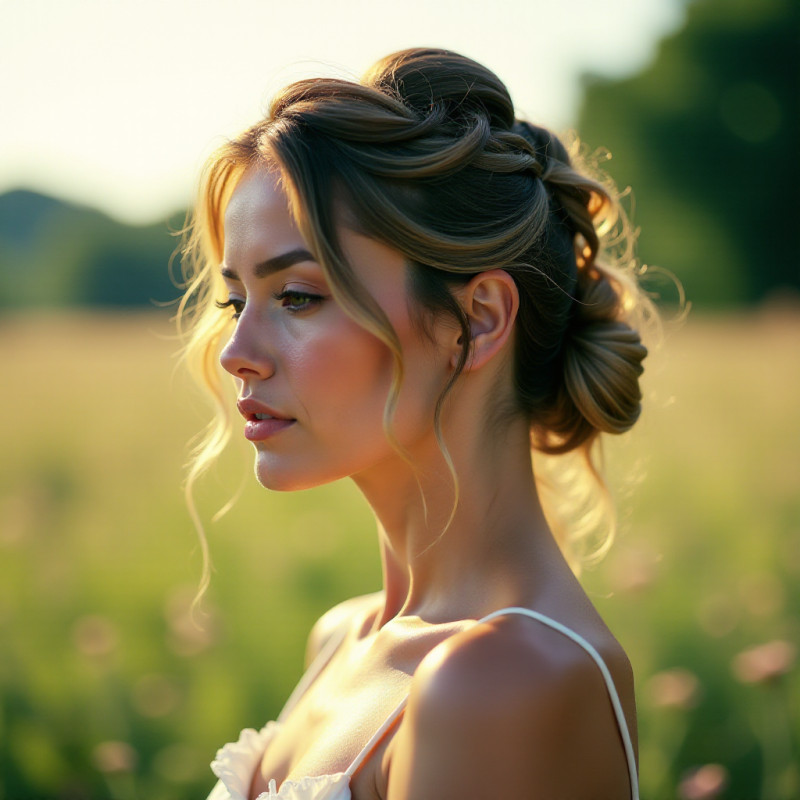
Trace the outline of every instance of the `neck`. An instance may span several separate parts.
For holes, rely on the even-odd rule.
[[[527,425],[521,420],[506,427],[500,436],[463,435],[470,428],[460,427],[461,436],[444,436],[458,477],[458,499],[457,506],[452,476],[434,437],[413,452],[416,471],[399,458],[353,478],[376,514],[384,571],[385,605],[379,625],[399,615],[417,615],[432,622],[480,616],[495,608],[519,603],[553,561],[562,559],[546,523],[533,478]]]

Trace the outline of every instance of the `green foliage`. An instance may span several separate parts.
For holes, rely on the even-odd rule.
[[[18,190],[0,196],[0,308],[79,306],[146,307],[173,301],[179,293],[169,276],[168,264],[178,242],[170,232],[180,229],[184,215],[177,214],[168,222],[140,227],[124,225],[94,210],[67,203],[30,191]]]
[[[275,716],[301,672],[305,637],[315,618],[339,599],[379,588],[380,574],[371,515],[349,483],[298,494],[267,494],[251,480],[249,446],[234,446],[196,493],[217,566],[199,629],[189,614],[200,571],[197,542],[179,491],[186,443],[207,417],[170,358],[176,347],[164,314],[50,315],[27,312],[0,320],[0,357],[16,388],[2,394],[4,456],[0,472],[0,799],[14,800],[99,798],[170,800],[206,797],[214,780],[207,766],[219,745]],[[584,577],[590,595],[630,654],[638,680],[642,796],[648,800],[673,799],[686,771],[717,763],[728,773],[727,800],[797,798],[800,674],[790,660],[772,676],[750,682],[741,665],[742,651],[774,640],[800,642],[800,499],[797,495],[800,373],[785,369],[795,356],[800,318],[763,316],[691,320],[648,363],[645,414],[633,434],[608,448],[612,485],[622,488],[631,472],[644,476],[621,500],[623,531],[606,563]],[[214,524],[210,517],[243,485],[242,495],[230,513]]]
[[[782,289],[800,290],[800,275],[794,231],[798,207],[800,115],[800,4],[792,0],[697,0],[689,5],[685,27],[662,43],[654,62],[639,74],[621,81],[587,76],[585,98],[577,128],[586,142],[609,149],[614,157],[609,171],[620,186],[634,187],[634,223],[641,228],[640,255],[645,263],[659,265],[677,274],[693,303],[720,306],[756,301]]]
[[[795,0],[696,0],[688,5],[685,27],[662,42],[654,62],[637,75],[622,81],[586,76],[584,103],[577,127],[586,142],[609,149],[614,156],[609,171],[621,187],[634,187],[633,222],[640,230],[640,256],[646,264],[660,266],[677,275],[694,305],[721,307],[755,302],[775,293],[800,290],[800,268],[793,231],[798,208],[800,117],[800,5]],[[23,190],[0,196],[0,308],[39,306],[146,306],[175,299],[177,292],[168,277],[167,264],[178,241],[168,233],[181,227],[182,214],[169,223],[138,228],[122,225],[99,213]]]
[[[639,253],[644,263],[665,268],[681,281],[694,305],[722,307],[757,302],[775,293],[800,291],[800,268],[793,231],[798,208],[800,117],[800,5],[796,0],[697,0],[688,5],[685,27],[662,42],[654,62],[637,75],[622,81],[586,76],[584,103],[577,127],[585,142],[608,149],[614,155],[609,171],[620,187],[633,186],[633,222],[640,230]],[[70,205],[25,190],[0,196],[0,308],[40,306],[147,306],[174,300],[178,293],[168,277],[167,265],[178,241],[168,232],[180,228],[184,218],[177,214],[169,223],[137,228],[123,225],[95,211]]]

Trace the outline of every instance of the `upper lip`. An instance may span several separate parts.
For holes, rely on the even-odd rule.
[[[254,420],[256,414],[265,414],[276,419],[286,420],[293,419],[279,412],[265,404],[251,397],[247,397],[238,399],[237,406],[240,413],[246,420],[250,421]]]

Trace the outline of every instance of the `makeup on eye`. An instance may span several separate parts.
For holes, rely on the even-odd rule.
[[[216,307],[222,310],[228,308],[233,308],[234,312],[232,316],[233,319],[238,319],[243,311],[245,305],[244,301],[237,298],[230,298],[225,301],[216,301],[215,303]]]
[[[311,310],[330,298],[330,292],[321,267],[307,249],[300,247],[262,261],[243,273],[234,266],[224,261],[220,266],[220,274],[227,288],[228,299],[215,302],[218,309],[234,308],[233,319],[237,321],[247,307],[255,301],[273,304],[291,314],[302,314]]]
[[[322,295],[306,291],[294,289],[285,289],[277,293],[273,294],[273,298],[281,303],[283,307],[295,312],[305,310],[320,304],[326,298]]]
[[[282,307],[294,313],[298,313],[316,306],[328,298],[324,295],[297,289],[285,289],[272,294],[273,299],[280,303]],[[224,301],[216,301],[215,306],[220,309],[232,308],[234,312],[232,319],[237,320],[245,309],[245,300],[231,297]]]

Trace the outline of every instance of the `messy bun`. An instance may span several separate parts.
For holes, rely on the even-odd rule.
[[[637,332],[621,319],[619,291],[613,284],[613,279],[600,268],[596,267],[578,279],[576,295],[576,311],[566,339],[564,361],[565,388],[564,397],[568,396],[580,417],[580,421],[565,428],[565,446],[570,449],[584,442],[596,432],[622,433],[630,429],[639,417],[641,406],[639,380],[646,351]]]
[[[509,92],[496,75],[478,63],[446,50],[414,49],[394,54],[378,62],[359,83],[330,79],[297,81],[275,97],[267,117],[224,147],[209,161],[186,257],[190,265],[189,288],[181,311],[195,310],[195,332],[189,346],[222,410],[221,384],[211,368],[225,322],[213,304],[223,240],[222,213],[237,180],[250,165],[260,163],[279,168],[297,225],[326,273],[334,296],[353,318],[384,342],[395,358],[395,381],[385,407],[388,436],[402,377],[402,355],[396,333],[378,305],[357,281],[338,244],[336,202],[346,209],[346,224],[404,254],[408,263],[410,284],[420,316],[446,314],[455,318],[463,332],[461,360],[437,407],[435,422],[443,453],[449,455],[438,424],[443,401],[467,361],[470,346],[469,327],[451,289],[485,269],[503,268],[516,282],[521,300],[516,325],[512,411],[529,420],[533,450],[550,455],[579,452],[588,466],[587,474],[599,478],[590,450],[600,434],[628,431],[640,413],[639,379],[645,352],[634,320],[647,305],[636,284],[630,251],[621,246],[627,232],[612,187],[575,166],[575,154],[548,130],[516,119]],[[212,432],[194,467],[197,475],[224,442],[226,425],[223,419]]]
[[[591,444],[599,433],[621,433],[630,429],[640,415],[641,399],[639,380],[646,351],[629,313],[636,303],[636,286],[611,267],[603,267],[598,262],[602,247],[602,224],[607,228],[617,210],[607,187],[573,169],[568,151],[555,135],[543,128],[519,121],[515,128],[530,141],[543,165],[542,180],[547,188],[549,207],[546,251],[552,263],[561,263],[561,274],[571,275],[562,286],[568,297],[561,333],[559,369],[548,392],[542,398],[536,373],[518,360],[519,393],[528,402],[535,445],[544,453],[562,454]],[[526,331],[533,340],[532,350],[539,337],[535,331]]]

